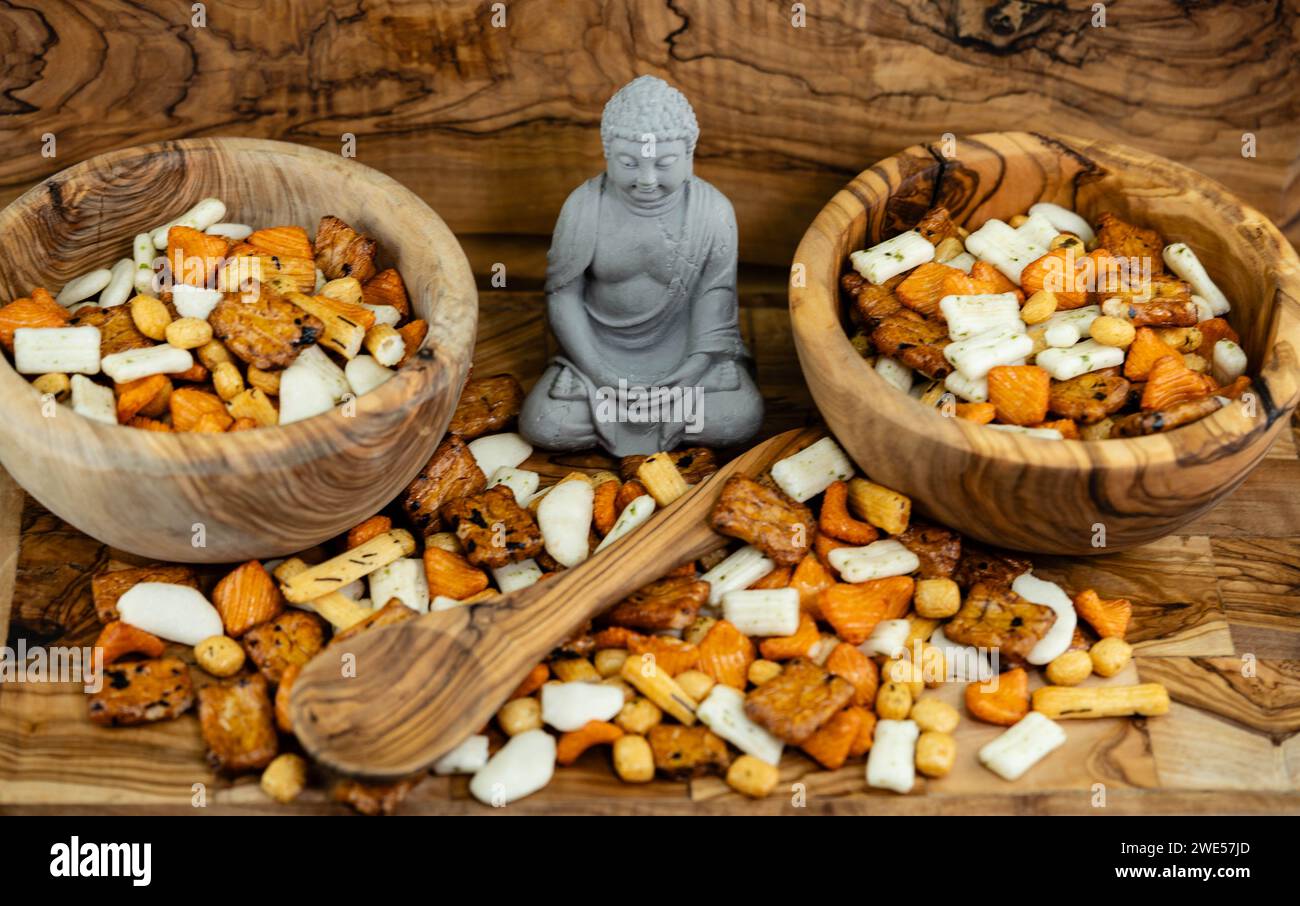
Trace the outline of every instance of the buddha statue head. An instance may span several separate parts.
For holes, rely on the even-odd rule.
[[[669,202],[692,175],[692,158],[700,130],[691,104],[682,93],[661,79],[647,75],[631,81],[612,96],[604,108],[601,124],[601,137],[606,160],[608,181],[615,186],[623,200],[635,209],[655,209]]]

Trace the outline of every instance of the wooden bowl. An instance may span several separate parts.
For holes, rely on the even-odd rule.
[[[1162,158],[1113,144],[1024,133],[991,133],[956,139],[956,153],[947,159],[939,146],[915,146],[874,165],[837,194],[813,221],[796,252],[790,300],[794,337],[806,380],[822,414],[849,454],[874,480],[908,494],[921,512],[984,542],[1032,552],[1094,554],[1126,549],[1165,536],[1215,505],[1241,483],[1288,424],[1300,393],[1297,350],[1300,334],[1300,258],[1271,222],[1214,181]],[[1053,441],[1013,435],[944,416],[891,387],[855,352],[843,327],[838,283],[849,253],[911,228],[931,205],[942,204],[969,230],[992,218],[1007,219],[1041,200],[1072,208],[1093,222],[1105,210],[1190,245],[1234,306],[1228,317],[1249,356],[1253,398],[1225,407],[1204,420],[1164,434],[1102,441]]]
[[[320,216],[332,213],[378,241],[382,258],[402,272],[415,313],[430,323],[423,348],[387,384],[357,399],[352,414],[342,408],[287,426],[220,435],[164,434],[96,422],[61,406],[45,418],[39,393],[0,356],[0,393],[6,420],[0,435],[0,461],[19,484],[59,517],[111,546],[148,558],[182,562],[233,562],[299,551],[345,531],[389,502],[426,462],[448,423],[467,375],[476,329],[478,296],[466,256],[442,219],[414,194],[375,170],[335,154],[287,143],[239,138],[205,138],[153,144],[99,155],[49,178],[0,212],[0,299],[7,301],[42,285],[53,291],[80,274],[129,255],[133,236],[172,219],[205,196],[219,196],[228,206],[227,220],[261,226],[300,224],[313,235]]]

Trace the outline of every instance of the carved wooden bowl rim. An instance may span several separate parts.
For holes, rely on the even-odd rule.
[[[1295,350],[1300,349],[1300,256],[1266,215],[1243,202],[1217,181],[1159,156],[1118,144],[1073,137],[1021,132],[995,132],[955,138],[958,147],[977,147],[977,154],[989,154],[988,144],[1004,147],[1008,141],[1050,148],[1059,156],[1099,161],[1134,161],[1170,187],[1195,194],[1209,216],[1221,220],[1224,230],[1252,231],[1270,265],[1277,286],[1275,339],[1261,367],[1258,350],[1252,350],[1249,372],[1261,403],[1261,418],[1247,417],[1237,405],[1229,405],[1194,423],[1164,433],[1132,438],[1057,441],[994,430],[939,413],[889,385],[854,349],[841,321],[838,284],[848,255],[847,238],[852,221],[889,199],[900,159],[935,157],[927,145],[914,145],[880,161],[859,174],[824,206],[803,236],[792,261],[805,267],[804,286],[791,285],[789,293],[791,318],[801,362],[815,396],[819,380],[839,389],[859,388],[863,404],[858,415],[885,430],[892,424],[924,429],[930,441],[984,459],[1024,464],[1037,470],[1146,469],[1165,464],[1212,461],[1253,444],[1267,434],[1277,420],[1289,417],[1300,399],[1300,371]],[[1229,209],[1239,216],[1230,223],[1222,212]],[[868,235],[868,245],[881,238]]]
[[[292,424],[224,434],[186,432],[164,433],[99,422],[60,406],[59,419],[66,433],[77,435],[106,457],[100,466],[124,466],[138,472],[143,461],[153,461],[170,473],[226,473],[239,468],[238,463],[285,466],[314,460],[342,445],[374,414],[404,412],[429,402],[439,391],[459,395],[460,381],[440,382],[439,370],[455,371],[472,353],[477,321],[477,292],[467,259],[452,232],[434,210],[398,181],[364,164],[309,146],[266,139],[234,137],[205,137],[161,141],[98,154],[48,177],[0,211],[0,237],[7,237],[13,222],[51,209],[50,190],[89,179],[102,187],[104,173],[111,173],[124,162],[155,156],[175,158],[181,166],[204,166],[213,158],[247,167],[272,167],[292,161],[294,166],[315,167],[322,175],[322,214],[329,205],[329,191],[365,188],[413,207],[428,238],[427,260],[439,270],[427,336],[413,358],[382,386],[355,398],[355,415],[345,415],[341,406]],[[50,422],[40,414],[40,393],[0,355],[0,396],[12,404],[6,406],[7,431],[21,431],[35,419]],[[84,459],[84,446],[71,443],[66,451],[74,462]],[[20,394],[29,394],[29,405],[14,405]],[[49,450],[50,458],[69,460],[60,450]],[[255,453],[259,459],[240,458]]]

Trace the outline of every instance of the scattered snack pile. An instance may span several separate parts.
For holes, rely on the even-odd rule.
[[[264,790],[279,801],[292,801],[308,781],[309,765],[294,749],[288,706],[291,685],[302,666],[328,646],[372,628],[483,600],[530,585],[554,571],[570,567],[643,524],[655,510],[716,470],[712,453],[704,448],[623,461],[623,474],[574,472],[543,489],[541,474],[521,467],[533,450],[518,434],[507,431],[522,406],[523,390],[511,375],[497,375],[468,382],[443,441],[401,498],[335,543],[276,562],[251,561],[217,574],[174,564],[103,571],[91,581],[95,608],[104,627],[96,644],[103,649],[106,674],[100,691],[89,695],[89,719],[107,727],[129,726],[180,717],[195,704],[212,767],[228,775],[261,770]],[[339,779],[330,786],[333,796],[365,812],[392,811],[420,777],[385,786]],[[488,760],[485,737],[439,763],[439,773],[457,772]]]
[[[301,226],[258,228],[220,221],[227,211],[223,201],[203,199],[179,219],[136,237],[133,257],[73,279],[54,297],[42,287],[0,309],[0,341],[17,372],[29,376],[39,392],[89,418],[153,431],[219,433],[287,424],[317,415],[384,384],[424,341],[428,323],[413,316],[402,277],[393,269],[376,269],[377,244],[334,216],[322,217],[314,241]]]
[[[865,786],[907,794],[915,788],[916,774],[941,779],[955,766],[960,710],[926,692],[949,682],[965,683],[965,711],[971,719],[1009,728],[977,753],[980,763],[1005,780],[1015,780],[1066,740],[1058,720],[1166,714],[1170,703],[1163,685],[1079,685],[1093,675],[1112,678],[1128,667],[1133,652],[1124,639],[1132,610],[1127,599],[1105,600],[1092,588],[1074,595],[1034,575],[1029,560],[963,541],[954,531],[912,519],[909,498],[860,477],[835,441],[828,437],[779,462],[757,480],[735,475],[724,484],[710,517],[713,529],[742,543],[698,563],[688,563],[617,604],[533,671],[495,718],[510,740],[476,772],[469,789],[484,802],[499,805],[532,793],[548,782],[556,765],[569,765],[592,746],[610,745],[613,770],[626,783],[718,773],[738,792],[758,798],[777,790],[782,753],[794,747],[829,771],[865,758]],[[474,736],[453,756],[489,752],[489,736]],[[1039,669],[1049,684],[1030,693],[1030,671]]]
[[[973,233],[955,224],[942,206],[929,210],[914,228],[849,256],[853,270],[842,277],[855,346],[886,381],[930,407],[944,406],[945,413],[999,429],[1043,438],[1096,440],[1159,433],[1196,421],[1239,398],[1250,385],[1245,354],[1226,318],[1230,304],[1187,244],[1167,242],[1157,231],[1129,224],[1110,212],[1101,214],[1096,230],[1079,214],[1051,203],[1039,203],[1007,222],[991,218]]]
[[[1169,697],[1160,684],[1082,686],[1088,676],[1115,677],[1129,664],[1129,603],[1084,588],[1074,596],[1033,574],[1028,560],[964,542],[955,532],[912,519],[909,498],[857,476],[834,439],[822,438],[754,479],[734,475],[723,485],[709,518],[713,528],[736,542],[701,561],[684,564],[617,603],[538,664],[485,728],[436,762],[434,774],[472,774],[468,790],[485,804],[501,806],[537,791],[590,748],[608,746],[613,770],[627,784],[717,774],[748,797],[776,791],[782,755],[793,748],[828,770],[863,759],[865,786],[908,794],[920,775],[940,779],[954,767],[961,711],[929,692],[946,683],[964,683],[966,716],[1009,729],[978,752],[980,763],[1007,780],[1016,780],[1066,739],[1058,720],[1166,714]],[[469,382],[445,440],[402,498],[349,532],[336,546],[273,562],[250,561],[218,576],[166,565],[110,570],[92,580],[107,671],[101,691],[89,695],[90,719],[108,727],[180,718],[195,703],[211,766],[230,776],[260,770],[262,789],[277,801],[292,802],[317,774],[335,798],[367,813],[391,812],[425,774],[384,785],[324,777],[297,752],[288,707],[290,689],[304,664],[338,641],[433,610],[480,602],[578,564],[717,471],[712,452],[702,448],[623,459],[618,473],[572,473],[539,491],[540,474],[521,468],[532,449],[506,430],[523,400],[518,382],[505,374]],[[1049,684],[1030,693],[1030,672],[1039,668]]]

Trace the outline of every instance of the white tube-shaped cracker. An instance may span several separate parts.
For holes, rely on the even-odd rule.
[[[126,302],[133,295],[135,268],[133,259],[124,258],[116,262],[110,270],[110,281],[100,294],[98,302],[99,306],[106,309],[118,306]]]
[[[151,231],[150,236],[155,248],[166,249],[168,233],[172,226],[187,226],[200,231],[204,231],[224,218],[226,213],[226,205],[218,199],[209,197],[201,200],[179,217],[160,226]]]
[[[80,374],[73,374],[71,378],[71,405],[73,410],[83,416],[109,424],[117,424],[116,403],[113,389],[99,384]]]
[[[491,570],[497,586],[503,594],[531,586],[542,578],[542,571],[534,559],[528,558]]]
[[[796,589],[787,587],[776,589],[745,589],[726,592],[722,597],[723,617],[745,635],[768,637],[793,635],[798,629],[800,612],[799,594]]]
[[[252,234],[253,229],[250,225],[237,223],[227,223],[215,223],[209,226],[204,231],[209,234],[222,237],[237,242],[247,239]]]
[[[940,310],[947,324],[950,337],[954,340],[962,340],[999,328],[1023,332],[1024,324],[1020,316],[1020,305],[1015,293],[955,295],[944,296],[939,302]]]
[[[101,368],[100,350],[101,336],[98,327],[16,328],[13,338],[14,369],[22,374],[45,374],[54,373],[77,374],[97,374]]]
[[[733,553],[701,576],[701,580],[710,583],[709,605],[717,605],[726,593],[747,588],[755,582],[775,570],[775,563],[754,546],[746,545]]]
[[[969,274],[977,260],[975,257],[968,252],[964,251],[943,262],[949,266],[960,270],[964,273]]]
[[[389,324],[375,324],[366,334],[364,340],[365,347],[380,364],[390,367],[397,365],[405,356],[405,339]]]
[[[304,349],[288,368],[312,369],[328,387],[335,403],[342,400],[351,390],[346,374],[324,350],[314,345]]]
[[[1081,332],[1076,322],[1064,321],[1047,325],[1043,332],[1043,338],[1049,347],[1058,348],[1070,348],[1079,342],[1082,338]]]
[[[1208,301],[1196,294],[1191,294],[1191,300],[1196,308],[1197,313],[1196,318],[1198,323],[1213,318],[1214,316],[1213,308]]]
[[[1051,243],[1061,231],[1045,216],[1041,213],[1035,213],[1032,208],[1026,220],[1020,226],[1015,228],[1018,236],[1022,237],[1027,242],[1043,248],[1045,254]]]
[[[832,550],[828,556],[829,564],[838,571],[846,582],[857,583],[877,579],[911,574],[920,567],[919,557],[896,539],[883,539],[861,547],[843,547]]]
[[[880,720],[876,725],[872,745],[866,767],[866,782],[869,787],[889,790],[903,794],[910,793],[915,781],[915,752],[919,731],[917,724],[911,720]]]
[[[1012,364],[1030,354],[1034,346],[1033,341],[1025,332],[1022,324],[1018,329],[1014,327],[997,328],[950,344],[944,348],[945,358],[966,377],[972,379],[985,378],[993,367]]]
[[[1086,243],[1091,243],[1095,238],[1095,234],[1086,220],[1075,212],[1050,202],[1040,202],[1031,206],[1028,210],[1030,215],[1040,215],[1047,220],[1058,233],[1070,233],[1076,235]]]
[[[993,218],[965,239],[966,250],[981,260],[990,263],[1014,283],[1019,285],[1024,267],[1046,254],[1048,249],[1045,245],[1034,241],[1029,234],[1023,234],[1002,221]]]
[[[153,347],[126,350],[103,357],[101,365],[103,372],[119,384],[127,383],[157,374],[172,374],[186,371],[193,367],[193,355],[188,351],[164,343]]]
[[[1225,315],[1231,307],[1228,299],[1212,280],[1193,250],[1184,243],[1175,243],[1165,247],[1162,254],[1163,259],[1169,268],[1181,279],[1189,283],[1193,293],[1202,298],[1209,304],[1215,316]]]
[[[856,251],[850,254],[850,262],[858,273],[873,284],[880,284],[899,274],[930,261],[934,258],[934,246],[917,231],[911,230],[864,250]]]
[[[136,293],[154,295],[158,292],[153,285],[155,274],[153,266],[156,250],[148,233],[141,233],[136,236],[133,242],[133,283]]]
[[[74,279],[65,285],[56,297],[56,301],[61,305],[66,306],[89,299],[97,295],[108,285],[112,278],[112,272],[106,268],[94,270]]]
[[[279,424],[286,425],[312,417],[328,411],[334,406],[336,386],[321,370],[308,364],[301,364],[297,360],[281,374],[279,398]],[[318,348],[312,347],[304,353]],[[345,377],[344,384],[348,386]]]
[[[888,658],[898,657],[904,652],[911,629],[911,623],[905,619],[883,620],[876,625],[868,639],[859,646],[859,650],[870,656],[884,656]]]
[[[1047,320],[1035,326],[1034,330],[1044,330],[1054,325],[1065,323],[1074,325],[1078,330],[1081,337],[1090,337],[1090,330],[1093,321],[1103,313],[1100,305],[1089,305],[1073,309],[1054,312]]]
[[[905,393],[911,389],[914,377],[912,369],[900,362],[887,356],[881,355],[876,360],[874,367],[875,372],[892,386]]]
[[[362,302],[361,305],[375,315],[375,325],[385,324],[389,326],[396,327],[401,319],[401,313],[395,306],[374,304]]]
[[[504,432],[477,438],[469,443],[468,447],[484,475],[492,475],[502,466],[517,467],[531,455],[533,448],[519,433]]]
[[[1217,341],[1213,347],[1212,358],[1212,373],[1215,380],[1221,385],[1228,385],[1238,377],[1245,373],[1248,363],[1246,354],[1238,344],[1229,339],[1224,338]]]
[[[988,387],[987,376],[976,379],[968,378],[959,371],[953,371],[944,379],[944,385],[946,389],[962,399],[971,402],[986,402],[988,398]]]
[[[1046,665],[1069,649],[1077,623],[1077,615],[1070,597],[1056,584],[1036,577],[1029,571],[1014,579],[1011,590],[1029,602],[1052,608],[1056,615],[1056,620],[1048,631],[1029,652],[1026,659],[1031,665]]]
[[[554,774],[556,754],[556,739],[542,729],[533,729],[514,735],[470,781],[469,790],[474,797],[486,805],[501,807],[544,788]]]
[[[589,556],[589,539],[593,514],[594,490],[589,482],[575,480],[560,483],[540,502],[537,512],[537,521],[546,551],[563,566],[573,568]]]
[[[483,769],[489,761],[489,738],[485,735],[473,735],[443,756],[434,763],[434,774],[441,776],[460,774],[474,774]]]
[[[548,683],[541,688],[541,701],[542,721],[563,733],[577,730],[590,721],[606,721],[618,714],[625,702],[623,692],[617,686],[600,683],[579,681],[563,683]]]
[[[117,603],[118,615],[123,622],[166,640],[192,646],[210,637],[223,634],[222,620],[216,608],[197,590],[192,587],[167,583],[143,582],[134,586],[121,596]]]
[[[629,502],[619,515],[610,531],[595,548],[597,553],[645,523],[655,512],[656,504],[653,498],[649,494],[641,495]]]
[[[180,317],[186,317],[207,320],[213,310],[223,297],[222,293],[217,290],[190,286],[186,284],[176,283],[171,287],[172,301]]]
[[[369,355],[359,355],[347,362],[344,370],[345,376],[352,391],[356,396],[361,396],[374,390],[381,386],[394,376],[395,372],[379,363]]]
[[[795,500],[803,502],[821,493],[835,481],[847,480],[853,475],[854,465],[834,439],[828,436],[821,439],[793,455],[780,460],[771,467],[771,476],[781,490]]]
[[[540,476],[537,472],[504,466],[497,469],[489,478],[487,486],[490,488],[500,484],[506,485],[513,492],[516,502],[521,506],[525,506],[527,502],[537,490],[540,480]]]
[[[1035,357],[1035,363],[1049,373],[1052,378],[1062,381],[1087,373],[1123,364],[1125,357],[1125,350],[1117,347],[1105,346],[1091,339],[1067,348],[1049,348],[1042,351]]]
[[[783,742],[748,717],[744,709],[744,693],[730,686],[720,683],[713,686],[709,694],[696,710],[696,717],[715,734],[733,745],[741,751],[774,766],[779,765],[784,746]]]
[[[370,599],[382,607],[394,598],[400,600],[402,604],[420,613],[428,612],[430,595],[423,560],[414,558],[402,558],[394,561],[369,574]]]
[[[978,753],[979,762],[1005,780],[1014,781],[1022,776],[1041,759],[1065,742],[1066,734],[1060,726],[1039,712],[1031,711],[1021,720],[981,748]],[[878,740],[879,726],[876,731]]]

